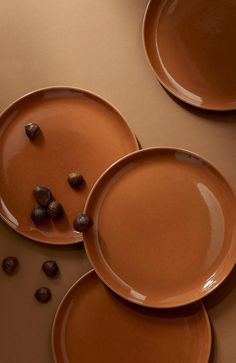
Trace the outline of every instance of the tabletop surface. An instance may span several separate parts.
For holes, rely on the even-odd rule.
[[[236,190],[236,112],[211,112],[193,108],[173,98],[159,84],[149,66],[144,53],[142,41],[142,21],[148,0],[57,0],[43,0],[39,2],[28,0],[19,0],[9,1],[3,0],[0,4],[0,82],[1,86],[0,109],[4,110],[7,105],[24,94],[42,87],[67,85],[87,89],[98,94],[110,102],[121,112],[136,135],[142,147],[167,146],[187,149],[197,153],[206,158],[220,170]],[[0,259],[10,254],[19,257],[20,263],[18,274],[9,278],[0,270],[0,310],[0,330],[1,362],[6,363],[32,362],[37,363],[53,363],[50,345],[51,324],[58,304],[70,286],[91,267],[88,261],[82,244],[69,247],[49,247],[26,239],[20,236],[0,221]],[[214,344],[211,363],[235,363],[236,359],[235,337],[236,325],[236,268],[225,282],[204,301],[209,313],[213,328]],[[56,259],[60,267],[60,276],[56,279],[50,280],[41,272],[41,264],[47,259]],[[33,297],[34,292],[39,286],[45,284],[52,290],[53,297],[50,303],[41,306]],[[8,298],[11,289],[11,299]]]

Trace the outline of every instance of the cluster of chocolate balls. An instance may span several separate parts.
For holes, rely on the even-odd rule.
[[[42,186],[36,186],[33,191],[33,195],[38,205],[32,209],[31,214],[31,219],[35,224],[39,224],[48,218],[50,218],[53,220],[58,219],[63,217],[64,211],[62,204],[58,201],[53,199],[53,195],[49,188]],[[79,213],[75,218],[73,222],[73,226],[76,231],[80,232],[84,231],[92,225],[91,218],[87,215],[83,213]],[[82,189],[85,183],[84,177],[80,173],[76,172],[72,172],[68,175],[67,179],[70,186],[75,189],[78,190]],[[30,123],[25,126],[25,131],[28,138],[32,141],[39,135],[41,131],[39,126],[35,123]]]

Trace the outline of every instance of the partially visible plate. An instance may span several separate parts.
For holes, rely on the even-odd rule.
[[[112,165],[101,177],[94,186],[86,203],[85,211],[93,220],[93,226],[83,234],[87,254],[91,263],[102,280],[114,291],[126,299],[145,306],[163,308],[180,306],[197,300],[208,294],[222,282],[232,269],[236,260],[236,198],[231,188],[221,174],[209,163],[196,154],[183,150],[167,148],[149,148],[130,154]]]
[[[144,47],[151,66],[159,80],[167,90],[180,99],[190,104],[201,108],[215,110],[231,110],[236,108],[236,74],[235,70],[236,58],[236,5],[236,1],[220,0],[216,1],[208,0],[151,0],[147,8],[144,19],[143,30]]]
[[[83,210],[86,198],[92,186],[103,171],[115,161],[130,152],[138,149],[136,138],[121,115],[109,104],[97,96],[87,91],[66,87],[53,87],[39,90],[22,97],[7,108],[0,117],[0,215],[13,229],[25,236],[37,241],[54,244],[71,244],[82,240],[82,234],[73,230],[73,220],[77,214]],[[57,222],[47,222],[39,226],[34,225],[30,217],[31,211],[36,204],[32,195],[32,191],[38,184],[50,188],[55,199],[62,203],[65,211],[65,216]],[[70,187],[67,181],[67,177],[70,172],[79,172],[84,176],[86,183],[82,190],[76,191]],[[43,132],[32,142],[25,136],[24,126],[30,122],[37,123]]]
[[[156,362],[165,363],[175,362],[188,363],[208,363],[211,347],[211,331],[208,317],[202,303],[196,303],[180,309],[161,310],[144,308],[125,301],[106,288],[93,271],[80,279],[69,291],[64,298],[58,309],[54,322],[52,336],[52,345],[55,362],[60,363],[112,363],[128,363],[132,362],[141,363],[152,363]]]

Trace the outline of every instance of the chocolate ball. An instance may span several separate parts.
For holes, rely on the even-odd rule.
[[[82,175],[78,173],[74,172],[73,172],[68,175],[68,181],[71,187],[75,189],[79,189],[78,190],[82,188],[84,184],[84,179]]]
[[[40,127],[35,123],[31,123],[33,122],[30,123],[26,125],[25,126],[25,130],[27,137],[31,140],[35,140],[38,135],[40,131]]]
[[[48,215],[53,219],[55,219],[59,218],[63,216],[64,212],[62,205],[58,202],[56,201],[52,201],[49,205],[47,211]]]
[[[12,274],[15,270],[18,264],[18,260],[17,258],[13,256],[9,256],[9,257],[4,258],[2,262],[2,269],[8,274]]]
[[[79,214],[78,214],[74,220],[73,225],[74,229],[80,232],[82,232],[88,229],[92,225],[92,221],[90,217],[87,214],[81,213]]]
[[[35,224],[39,223],[45,219],[47,215],[46,216],[46,212],[45,209],[39,206],[38,206],[34,208],[31,213],[31,218]]]
[[[37,186],[33,191],[33,195],[36,201],[41,207],[46,208],[47,208],[50,203],[52,200],[52,195],[50,190],[46,187],[41,186]]]
[[[43,262],[42,268],[45,274],[49,277],[55,277],[58,273],[59,269],[57,264],[56,261],[50,260]]]
[[[44,287],[40,287],[40,288],[36,290],[35,295],[34,295],[37,300],[42,303],[44,303],[48,302],[51,298],[51,293],[49,289],[50,288]]]

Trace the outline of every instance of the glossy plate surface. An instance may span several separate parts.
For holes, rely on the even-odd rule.
[[[57,312],[53,327],[52,342],[55,361],[59,363],[95,363],[99,362],[106,363],[154,362],[167,363],[173,362],[186,363],[208,363],[211,344],[211,334],[209,321],[205,310],[202,304],[198,303],[179,309],[163,310],[149,309],[129,303],[111,292],[99,279],[96,274],[92,271],[76,283],[69,291],[63,300]]]
[[[27,95],[11,105],[0,117],[0,168],[1,172],[0,185],[0,213],[2,218],[13,228],[18,232],[32,239],[46,243],[59,244],[69,244],[83,240],[81,234],[73,230],[72,224],[76,214],[83,210],[86,198],[92,186],[103,171],[112,163],[128,153],[137,150],[138,146],[135,138],[122,117],[112,106],[98,97],[86,91],[63,87],[56,87],[37,91]],[[38,185],[49,187],[55,199],[62,203],[65,211],[65,217],[55,222],[46,222],[36,227],[30,217],[31,211],[36,204],[32,195],[33,188]],[[67,179],[68,174],[73,171],[81,173],[84,177],[86,182],[85,186],[81,191],[76,191],[69,186]],[[26,137],[24,125],[30,122],[36,122],[40,127],[42,132],[35,141],[31,141]]]
[[[227,110],[236,108],[236,74],[235,70],[236,58],[236,49],[235,45],[236,39],[236,1],[220,0],[216,1],[208,0],[151,0],[146,11],[143,29],[144,46],[151,65],[159,80],[167,90],[185,102],[202,108],[216,110]]]
[[[171,307],[183,305],[200,299],[217,287],[233,268],[236,258],[236,199],[231,189],[220,173],[198,156],[186,151],[173,149],[151,148],[131,154],[117,162],[107,170],[95,185],[88,199],[85,212],[93,218],[93,226],[84,235],[85,246],[90,261],[101,278],[108,286],[124,298],[139,304],[154,307]]]

